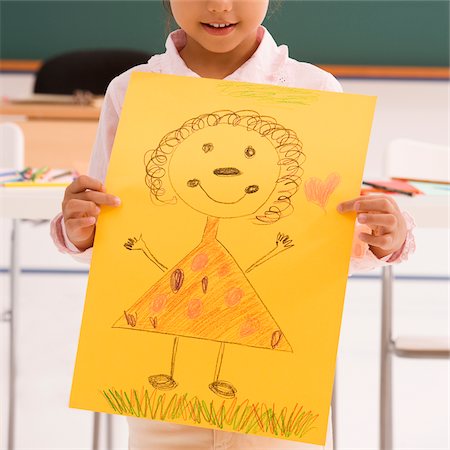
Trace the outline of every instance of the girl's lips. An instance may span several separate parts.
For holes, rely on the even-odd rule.
[[[219,36],[224,36],[229,34],[235,29],[236,25],[237,24],[231,24],[225,27],[217,28],[207,25],[209,24],[202,23],[201,24],[205,31],[212,35]]]

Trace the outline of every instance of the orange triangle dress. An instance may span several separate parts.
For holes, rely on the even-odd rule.
[[[228,251],[216,238],[219,219],[208,217],[203,237],[199,245],[170,270],[148,290],[114,323],[114,327],[161,333],[269,349],[273,349],[292,352],[292,348],[284,336],[280,328],[235,260]]]

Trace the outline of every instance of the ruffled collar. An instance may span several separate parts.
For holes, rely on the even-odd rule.
[[[288,58],[288,48],[284,45],[278,46],[270,34],[265,27],[260,26],[258,30],[259,46],[250,58],[234,72],[225,78],[227,80],[250,81],[254,82],[269,83],[273,82],[277,78],[277,73],[284,64]],[[181,28],[172,32],[168,37],[166,41],[166,51],[162,56],[162,62],[164,66],[164,72],[179,75],[198,77],[200,76],[188,67],[180,56],[179,51],[186,45],[186,34]]]

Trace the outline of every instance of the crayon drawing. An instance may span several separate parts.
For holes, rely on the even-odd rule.
[[[245,274],[294,245],[293,240],[279,232],[275,240],[275,247],[244,270],[239,265],[228,250],[216,237],[221,219],[254,215],[255,224],[268,224],[276,222],[293,211],[292,197],[297,191],[300,184],[299,166],[303,160],[302,145],[294,131],[285,128],[272,117],[264,116],[255,111],[225,111],[213,111],[188,120],[177,129],[166,134],[157,147],[146,154],[146,181],[153,201],[159,204],[175,204],[179,198],[190,207],[206,216],[206,222],[201,242],[142,295],[132,307],[127,309],[114,325],[116,327],[174,335],[170,371],[166,373],[149,376],[149,382],[155,389],[170,390],[177,386],[174,373],[179,336],[211,340],[220,343],[213,380],[208,386],[215,394],[227,398],[234,398],[237,390],[234,384],[219,378],[226,343],[283,351],[293,351],[286,337]],[[141,234],[139,239],[130,237],[124,245],[127,250],[141,250],[146,257],[161,270],[167,269],[152,253]],[[216,130],[229,135],[235,134],[241,144],[232,149],[223,144]],[[230,180],[234,182],[238,194],[229,191]],[[271,197],[275,198],[269,206],[265,205]],[[263,214],[256,213],[263,207]],[[226,159],[227,165],[221,163]]]
[[[342,178],[336,173],[332,173],[323,181],[316,177],[312,177],[305,181],[304,185],[304,189],[307,199],[313,203],[319,206],[325,211],[328,200],[339,184]]]
[[[354,227],[354,217],[340,215],[336,210],[337,203],[358,196],[375,101],[370,97],[229,81],[133,72],[122,108],[105,183],[106,191],[121,198],[120,207],[102,207],[97,226],[70,401],[70,407],[323,445],[326,438],[338,340]]]

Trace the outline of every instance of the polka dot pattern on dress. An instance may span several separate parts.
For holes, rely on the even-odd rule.
[[[151,304],[151,308],[153,312],[157,313],[162,311],[165,307],[167,302],[167,294],[158,294],[153,300]]]
[[[201,315],[203,311],[203,303],[201,300],[197,299],[193,299],[188,303],[187,310],[187,315],[189,319],[195,319],[201,316]]]
[[[232,307],[233,307],[239,304],[244,295],[244,291],[241,288],[235,287],[229,290],[225,295],[225,302],[227,306]]]
[[[208,255],[205,253],[198,253],[193,259],[191,265],[191,269],[195,272],[203,270],[207,265],[208,263]]]

